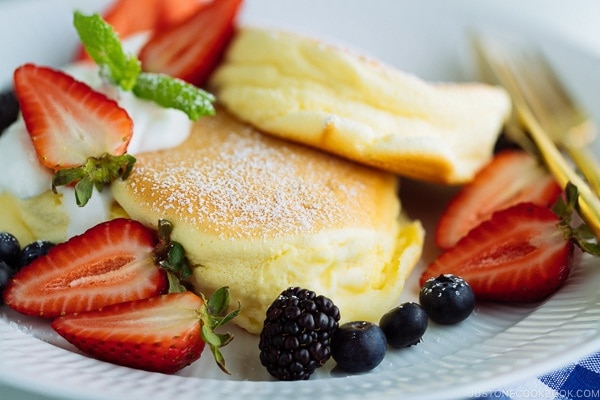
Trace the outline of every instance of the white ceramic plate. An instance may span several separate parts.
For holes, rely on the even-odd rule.
[[[28,398],[107,399],[285,398],[290,399],[320,398],[410,398],[414,399],[466,397],[485,394],[487,390],[556,368],[600,347],[600,271],[597,260],[583,257],[564,288],[546,302],[526,306],[479,304],[471,318],[456,326],[441,328],[432,323],[421,344],[401,351],[390,351],[381,365],[367,374],[348,375],[336,370],[331,361],[307,382],[274,382],[258,363],[257,338],[238,331],[235,341],[224,349],[232,377],[221,374],[209,355],[174,376],[142,372],[97,361],[81,355],[49,329],[47,323],[0,308],[0,384]],[[497,2],[486,2],[486,6],[459,0],[444,2],[391,0],[366,2],[358,0],[248,0],[242,17],[243,22],[291,29],[348,45],[429,80],[474,80],[467,32],[481,28],[520,34],[543,49],[585,106],[600,113],[599,77],[594,74],[600,60],[576,47],[557,35],[528,23],[518,23],[492,6]],[[75,34],[71,26],[72,9],[90,11],[107,4],[106,0],[0,1],[0,88],[10,84],[12,69],[27,61],[59,66],[68,61],[74,48]],[[405,182],[402,201],[412,217],[421,219],[430,230],[451,190],[413,182]],[[417,300],[416,271],[401,300]],[[423,264],[435,256],[435,249],[428,239]]]

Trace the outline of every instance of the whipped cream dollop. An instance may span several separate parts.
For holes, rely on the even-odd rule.
[[[152,102],[138,98],[130,92],[123,91],[103,81],[99,73],[99,68],[91,62],[78,62],[63,68],[67,73],[117,101],[121,107],[126,110],[133,121],[134,132],[126,153],[134,155],[144,152],[170,148],[182,143],[189,135],[192,124],[186,114],[179,110],[164,108]],[[0,170],[4,171],[0,176],[0,194],[7,193],[22,199],[35,197],[51,189],[53,172],[39,163],[36,153],[22,118],[20,118],[0,135]],[[70,218],[71,224],[69,231],[70,235],[78,233],[108,218],[112,201],[112,196],[107,188],[102,193],[94,192],[89,204],[83,207],[77,207],[72,187],[62,187],[58,190],[64,197],[62,204],[64,211]],[[135,52],[144,42],[144,35],[131,38],[123,45],[128,52]]]

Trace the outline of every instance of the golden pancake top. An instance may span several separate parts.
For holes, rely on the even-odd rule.
[[[200,119],[185,142],[173,149],[140,154],[131,175],[127,180],[113,185],[113,191],[118,202],[131,214],[137,209],[141,215],[132,215],[155,224],[157,218],[165,218],[177,223],[188,225],[223,238],[268,238],[317,232],[331,228],[346,227],[354,228],[388,226],[396,216],[389,213],[390,205],[397,201],[394,189],[397,179],[389,174],[365,167],[309,148],[268,137],[229,116],[224,110],[218,108],[216,116]],[[390,208],[397,215],[398,206]]]

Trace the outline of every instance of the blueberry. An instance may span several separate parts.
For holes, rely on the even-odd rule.
[[[16,96],[13,90],[6,91],[0,92],[0,134],[17,119],[19,111],[19,104]]]
[[[425,310],[431,320],[440,324],[454,324],[465,320],[472,312],[475,306],[475,296],[470,286],[460,277],[450,274],[444,274],[434,278],[428,279],[420,290],[419,299],[420,304]]]
[[[20,243],[18,241],[13,235],[7,232],[0,232],[0,260],[4,261],[10,266],[14,268],[18,265],[21,251]]]
[[[20,265],[21,267],[25,266],[29,264],[37,258],[48,253],[48,251],[55,245],[52,242],[44,240],[37,240],[25,246],[21,252],[20,257]]]
[[[0,260],[0,294],[2,293],[7,284],[10,280],[14,274],[14,270],[12,266],[11,266],[5,262]]]
[[[411,346],[419,343],[428,326],[428,317],[426,312],[419,304],[412,302],[408,302],[402,304],[383,315],[380,320],[379,325],[383,331],[387,339],[387,343],[394,348],[402,348]]]
[[[345,323],[339,326],[333,335],[331,342],[331,355],[340,368],[348,372],[365,372],[371,370],[381,363],[385,355],[386,349],[386,339],[385,335],[379,326],[371,322],[359,321]]]

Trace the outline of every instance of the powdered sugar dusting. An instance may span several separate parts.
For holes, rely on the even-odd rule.
[[[243,125],[211,128],[213,120],[206,129],[198,129],[183,146],[171,151],[143,154],[139,156],[133,173],[126,182],[134,195],[142,200],[141,205],[224,237],[238,238],[247,237],[274,237],[281,233],[292,234],[315,231],[324,227],[345,224],[361,225],[369,213],[357,213],[369,188],[359,179],[358,167],[322,153],[266,137]]]

